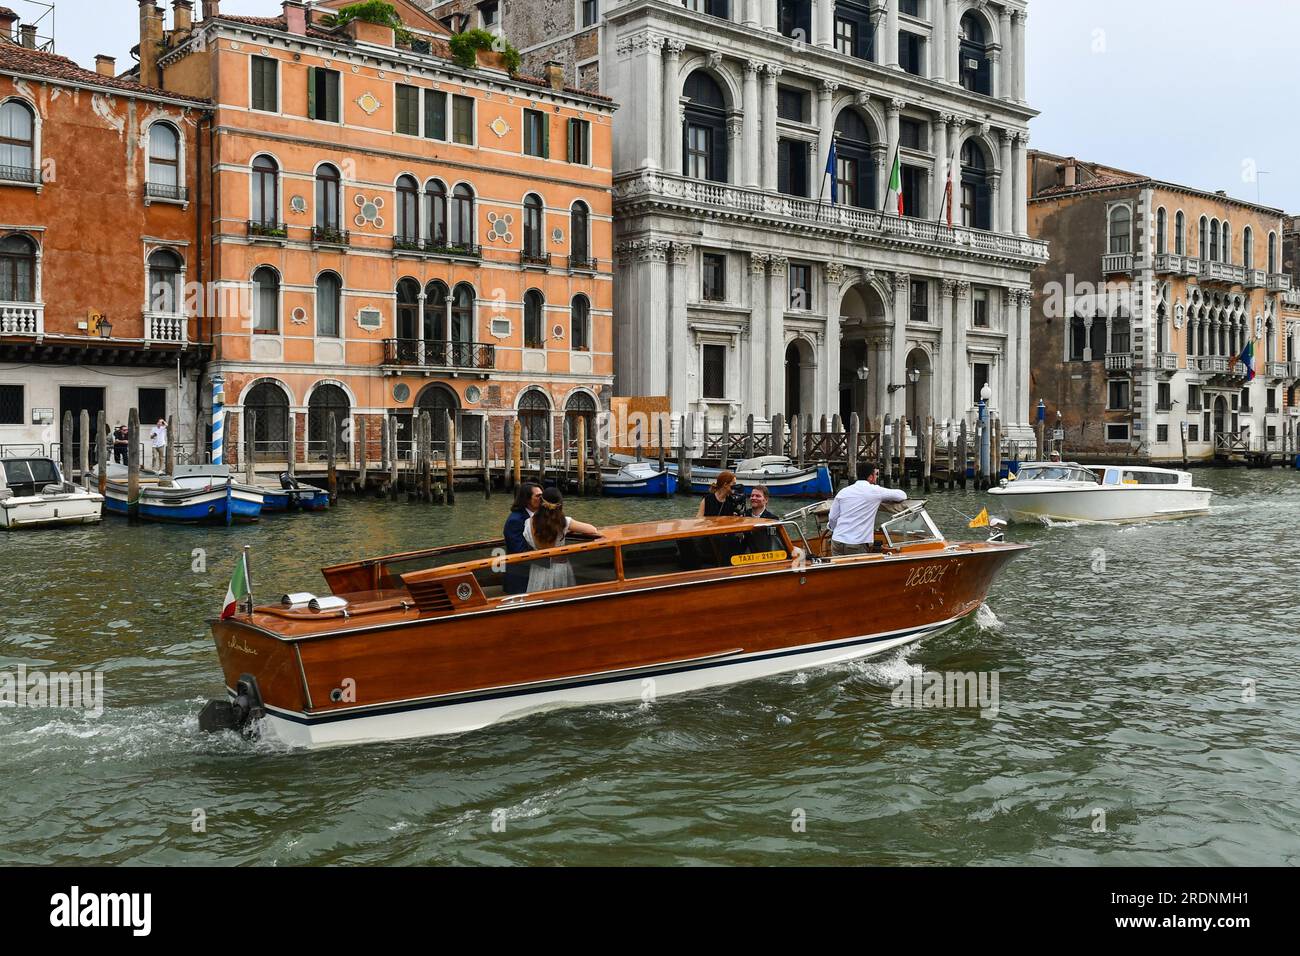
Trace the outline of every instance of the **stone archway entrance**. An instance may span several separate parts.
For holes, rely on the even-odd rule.
[[[883,414],[886,409],[884,393],[888,380],[888,354],[889,328],[884,301],[875,288],[866,283],[858,283],[845,292],[840,308],[840,401],[837,409],[846,428],[851,414],[857,413],[864,429],[871,416]]]
[[[927,418],[932,414],[932,395],[933,373],[929,356],[923,348],[913,348],[908,355],[906,366],[906,386],[904,412],[909,424],[910,435],[918,435]]]
[[[811,346],[804,339],[795,339],[787,346],[785,356],[785,401],[783,410],[787,423],[797,418],[804,423],[807,417],[814,414],[815,394],[816,357]]]

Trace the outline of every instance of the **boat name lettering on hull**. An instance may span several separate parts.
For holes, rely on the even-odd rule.
[[[233,635],[227,640],[227,647],[253,656],[257,656],[257,651],[249,646],[245,643],[238,642]]]
[[[932,565],[915,568],[910,571],[905,582],[905,589],[940,583],[944,578],[947,570],[954,565],[945,563],[941,565]]]

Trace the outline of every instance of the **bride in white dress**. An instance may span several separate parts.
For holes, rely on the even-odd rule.
[[[594,536],[599,533],[595,526],[564,516],[562,495],[557,488],[547,488],[543,494],[541,506],[525,526],[524,538],[529,547],[536,550],[563,546],[568,532]],[[559,588],[576,586],[575,572],[565,556],[548,559],[537,559],[529,562],[529,579],[527,589],[528,593]]]

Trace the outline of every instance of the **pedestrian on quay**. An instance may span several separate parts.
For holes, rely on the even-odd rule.
[[[167,444],[167,425],[165,419],[160,418],[151,432],[150,438],[152,449],[152,471],[161,474],[165,466],[165,451]]]
[[[541,486],[535,482],[525,481],[520,484],[510,513],[506,520],[503,531],[507,555],[522,553],[533,550],[526,540],[524,533],[528,522],[542,506],[543,494]],[[519,563],[506,565],[503,588],[505,594],[522,594],[528,591],[529,573],[527,565]]]
[[[120,421],[112,433],[112,439],[113,459],[116,464],[128,465],[129,433],[127,426]]]
[[[832,536],[832,556],[841,556],[861,554],[871,551],[874,545],[876,518],[881,502],[903,502],[908,496],[903,490],[884,488],[878,485],[879,470],[874,462],[866,462],[859,471],[863,478],[841,490],[832,503],[828,526]]]

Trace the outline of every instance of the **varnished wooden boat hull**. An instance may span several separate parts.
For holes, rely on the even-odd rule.
[[[313,746],[466,731],[533,712],[567,706],[641,700],[870,656],[922,638],[962,619],[980,606],[996,573],[1023,546],[974,544],[901,555],[838,559],[797,569],[788,564],[682,576],[662,585],[648,579],[581,588],[551,597],[527,595],[524,603],[438,617],[407,608],[365,625],[341,620],[332,632],[294,631],[263,612],[212,623],[228,690],[247,672],[257,678],[273,732],[292,743]]]

